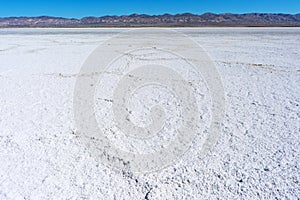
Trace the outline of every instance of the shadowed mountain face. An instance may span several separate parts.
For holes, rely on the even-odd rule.
[[[207,13],[199,15],[188,13],[172,15],[169,14],[159,15],[134,14],[125,16],[113,16],[91,17],[85,17],[80,19],[43,16],[37,17],[14,17],[0,18],[0,27],[87,27],[94,26],[96,27],[107,26],[168,26],[172,27],[177,26],[300,26],[300,14],[268,14],[260,13],[238,14],[233,14],[229,13],[221,14]]]

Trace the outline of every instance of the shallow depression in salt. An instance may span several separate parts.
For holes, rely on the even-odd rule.
[[[83,63],[99,44],[128,29],[0,29],[0,199],[214,199],[218,197],[226,199],[262,199],[297,199],[300,195],[299,176],[300,146],[300,108],[300,28],[179,28],[175,30],[185,34],[199,44],[210,56],[218,71],[223,83],[225,98],[225,117],[222,124],[222,129],[216,145],[204,158],[198,154],[211,117],[211,103],[205,77],[199,78],[197,88],[193,88],[198,104],[199,114],[202,120],[196,137],[188,151],[171,165],[151,173],[134,173],[114,170],[95,159],[95,155],[81,141],[74,121],[73,104],[73,94],[77,76]],[[184,70],[189,66],[184,61],[155,50],[144,49],[124,56],[111,64],[111,71],[104,73],[95,90],[95,113],[99,125],[114,145],[125,151],[143,153],[148,153],[167,145],[177,135],[173,132],[181,122],[180,106],[175,93],[159,85],[139,88],[133,92],[129,100],[130,120],[142,128],[151,124],[151,109],[156,103],[164,108],[166,123],[162,130],[171,134],[156,134],[146,142],[133,138],[129,139],[113,126],[113,93],[120,74],[114,72],[117,67],[133,68],[146,60],[153,64],[153,57],[162,56],[169,58],[155,63],[176,66],[183,76],[190,78],[194,76],[192,72]]]

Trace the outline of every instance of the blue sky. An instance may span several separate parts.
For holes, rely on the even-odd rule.
[[[188,12],[197,14],[201,14],[206,12],[223,13],[248,13],[253,12],[276,13],[300,13],[300,0],[50,0],[0,0],[0,17],[17,16],[39,16],[43,15],[80,18],[86,16],[120,15],[125,15],[134,13],[159,14],[169,13],[171,14]]]

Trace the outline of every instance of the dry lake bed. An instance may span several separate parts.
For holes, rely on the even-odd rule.
[[[189,64],[166,53],[155,54],[156,50],[142,49],[137,53],[127,54],[123,61],[114,61],[111,72],[103,74],[103,79],[95,90],[95,115],[102,130],[117,148],[142,155],[150,153],[157,148],[165,148],[177,135],[163,136],[153,136],[150,143],[143,143],[134,137],[130,140],[116,130],[116,126],[111,124],[112,116],[118,108],[113,107],[114,99],[106,98],[104,94],[109,96],[118,80],[115,68],[129,69],[132,62],[138,65],[145,61],[156,64],[173,65],[187,78],[198,103],[199,123],[195,138],[186,152],[172,163],[157,170],[145,173],[115,169],[106,163],[102,163],[92,148],[80,139],[80,132],[75,121],[76,107],[74,112],[74,92],[81,69],[88,57],[100,44],[129,29],[51,29],[0,29],[0,199],[299,199],[300,193],[300,28],[177,28],[177,32],[184,34],[198,44],[214,65],[222,84],[222,93],[224,97],[224,114],[216,142],[205,155],[201,153],[203,145],[202,133],[209,135],[209,122],[214,116],[211,111],[212,104],[207,83],[185,68]],[[129,105],[131,112],[130,121],[142,128],[152,123],[149,113],[166,118],[165,128],[159,130],[173,132],[181,122],[180,101],[173,100],[177,96],[160,85],[149,86],[147,93],[141,88],[133,93]],[[164,108],[165,114],[151,108],[157,104]],[[158,56],[167,58],[157,62]]]

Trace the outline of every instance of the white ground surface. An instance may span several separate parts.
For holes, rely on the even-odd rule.
[[[196,40],[210,55],[220,73],[224,85],[226,100],[226,115],[220,139],[212,152],[201,160],[197,154],[197,144],[173,165],[157,172],[146,174],[135,174],[118,172],[97,162],[89,151],[77,138],[75,125],[73,119],[73,94],[76,75],[88,55],[102,42],[124,29],[0,29],[0,36],[0,199],[218,199],[298,199],[300,195],[300,90],[300,29],[276,28],[255,29],[251,28],[233,29],[222,29],[214,28],[196,29],[177,29]]]

